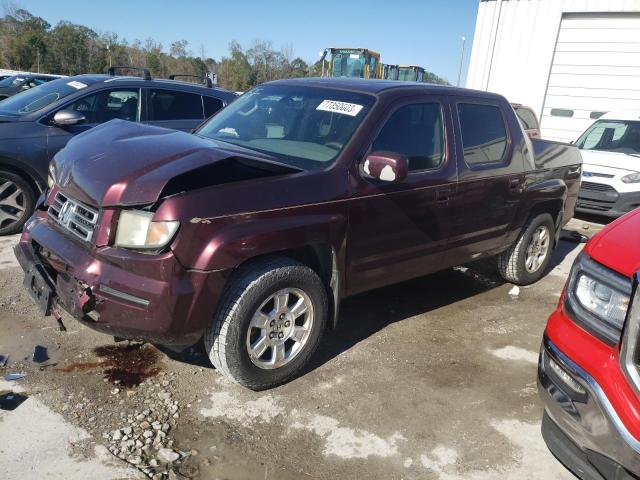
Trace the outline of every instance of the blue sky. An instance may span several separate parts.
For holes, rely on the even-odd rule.
[[[269,39],[277,49],[288,43],[293,46],[294,54],[308,61],[315,61],[323,48],[330,46],[353,46],[369,48],[380,52],[384,63],[404,63],[419,64],[454,83],[457,79],[462,35],[467,37],[464,71],[461,82],[464,86],[479,0],[326,0],[322,1],[294,0],[267,0],[215,1],[118,0],[81,2],[68,0],[17,0],[12,3],[42,17],[54,26],[61,19],[88,26],[98,32],[113,31],[129,41],[151,37],[161,42],[167,50],[172,41],[183,39],[188,41],[194,54],[199,54],[200,44],[204,45],[207,56],[217,59],[227,54],[229,42],[234,39],[246,47],[255,39]]]

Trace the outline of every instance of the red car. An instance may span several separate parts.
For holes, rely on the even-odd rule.
[[[637,479],[640,474],[640,347],[638,340],[640,329],[640,293],[637,288],[640,265],[640,246],[637,241],[640,230],[640,208],[612,223],[590,240],[575,262],[558,307],[548,320],[539,362],[538,382],[545,409],[542,425],[542,434],[550,450],[566,467],[582,480],[623,479]]]

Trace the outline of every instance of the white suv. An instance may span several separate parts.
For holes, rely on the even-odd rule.
[[[640,206],[640,110],[629,110],[605,114],[587,129],[576,142],[583,159],[583,177],[577,205],[577,211],[594,213],[611,217],[618,217]]]

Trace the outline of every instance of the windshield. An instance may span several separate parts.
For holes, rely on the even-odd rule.
[[[332,56],[332,77],[352,77],[361,78],[364,76],[365,58],[364,56],[356,53],[334,53]]]
[[[629,154],[640,154],[640,121],[601,120],[596,122],[578,139],[577,144],[578,148],[588,150],[608,151]]]
[[[402,81],[414,81],[416,80],[416,76],[415,72],[412,68],[406,67],[408,68],[400,68],[399,71],[399,75],[398,79]]]
[[[196,134],[255,150],[274,156],[283,163],[308,170],[324,169],[331,165],[347,143],[374,103],[374,97],[368,95],[322,88],[279,85],[269,85],[254,88],[240,97],[206,123]]]
[[[37,111],[60,99],[88,86],[80,82],[71,82],[67,79],[61,79],[48,82],[20,93],[0,102],[0,114],[19,115],[23,115]]]
[[[0,81],[0,87],[15,87],[20,85],[25,81],[25,77],[23,76],[10,76],[10,77],[3,79],[5,80]]]

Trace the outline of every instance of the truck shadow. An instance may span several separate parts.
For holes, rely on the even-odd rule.
[[[314,370],[374,334],[392,324],[419,315],[424,314],[502,286],[507,282],[497,273],[495,261],[491,259],[477,262],[368,292],[347,299],[341,304],[340,319],[337,329],[326,336],[305,372]],[[561,240],[554,251],[545,275],[561,263],[571,252],[580,247],[580,242]]]
[[[340,320],[337,329],[326,335],[319,348],[305,369],[304,374],[312,371],[379,331],[394,323],[422,314],[427,313],[499,287],[506,283],[498,273],[493,259],[488,259],[461,266],[354,296],[343,301],[340,310]],[[202,341],[197,344],[179,353],[158,346],[170,359],[204,368],[212,368]],[[579,247],[579,240],[561,240],[554,252],[548,267],[547,272],[561,263],[570,252]]]

